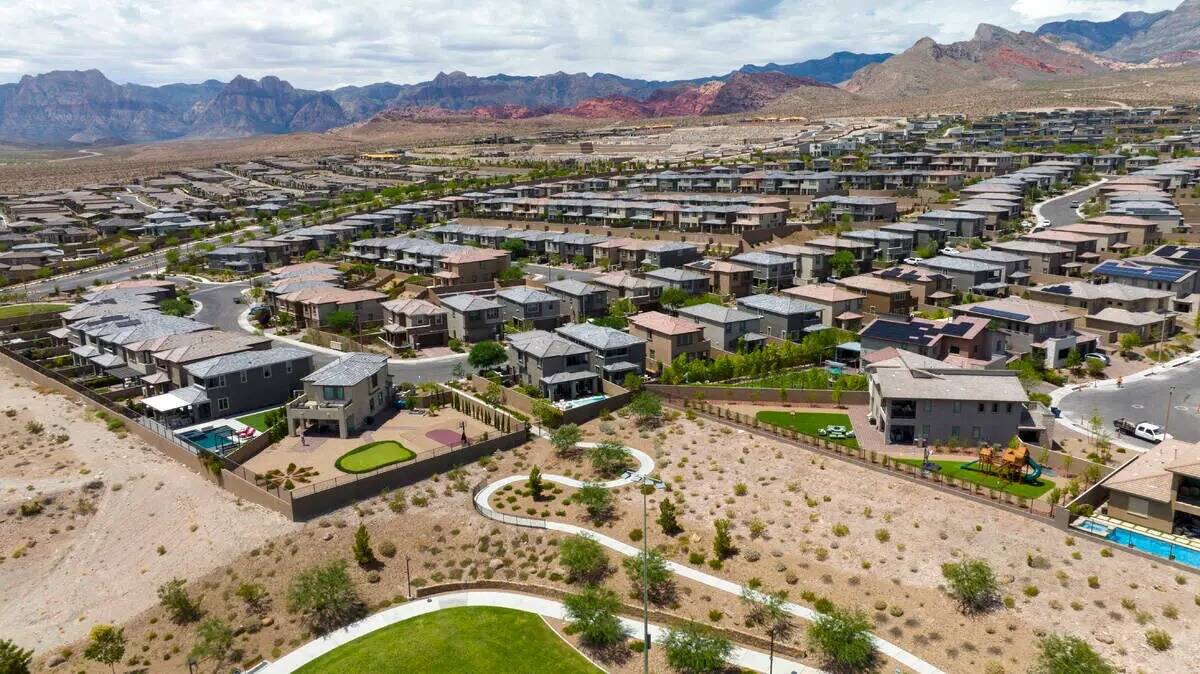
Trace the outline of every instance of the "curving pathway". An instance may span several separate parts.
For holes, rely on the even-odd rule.
[[[490,483],[474,496],[476,510],[486,517],[504,523],[558,531],[589,536],[605,547],[627,556],[635,556],[642,551],[638,548],[584,527],[567,523],[496,513],[488,504],[491,496],[503,486],[528,479],[526,475],[513,475]],[[746,588],[736,583],[667,559],[665,565],[678,575],[718,590],[741,597]],[[880,652],[919,674],[944,674],[940,669],[892,643],[873,635],[875,646]],[[599,484],[609,489],[631,484],[638,477],[649,475],[655,466],[653,458],[641,451],[631,447],[626,447],[640,463],[637,471],[628,479],[615,480]],[[785,605],[789,612],[808,621],[813,621],[821,614],[807,607],[790,602]],[[551,474],[542,474],[543,480],[577,488],[583,485],[580,481]],[[578,443],[582,448],[594,447],[596,443]]]
[[[355,639],[387,626],[421,615],[455,607],[478,606],[507,608],[529,612],[553,619],[566,620],[566,612],[561,602],[529,595],[502,591],[480,590],[441,594],[410,602],[378,613],[339,630],[314,640],[261,669],[256,670],[256,674],[286,674],[294,671],[315,659]],[[760,672],[768,671],[768,654],[762,652],[736,647],[731,654],[731,662],[741,667]],[[776,656],[775,661],[776,671],[798,674],[825,674],[820,670]],[[621,616],[621,621],[630,633],[641,634],[642,622]],[[666,628],[651,624],[652,642],[660,640],[666,634]]]

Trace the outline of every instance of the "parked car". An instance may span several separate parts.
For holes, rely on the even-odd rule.
[[[1077,200],[1073,200],[1069,202],[1070,207],[1074,208],[1078,208],[1081,204],[1081,202]]]
[[[920,258],[913,257],[909,257],[902,260],[906,264],[914,265],[921,262]]]
[[[1124,433],[1152,443],[1158,443],[1165,439],[1165,434],[1162,428],[1155,424],[1147,422],[1135,423],[1124,418],[1121,418],[1113,421],[1114,426],[1118,433]]]
[[[1096,360],[1101,362],[1106,365],[1111,365],[1111,359],[1105,354],[1097,352],[1092,352],[1084,355],[1084,360]]]
[[[959,255],[959,251],[956,248],[949,246],[941,248],[940,253],[944,255]]]

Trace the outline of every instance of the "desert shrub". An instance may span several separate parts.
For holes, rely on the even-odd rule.
[[[977,612],[985,610],[996,603],[999,590],[995,573],[986,561],[978,559],[942,564],[942,572],[948,584],[948,593],[958,601],[963,612]]]

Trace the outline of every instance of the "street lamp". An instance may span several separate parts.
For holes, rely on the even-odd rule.
[[[405,557],[406,584],[407,588],[407,595],[408,599],[412,600],[411,580],[410,567],[411,557],[406,554]]]
[[[643,637],[644,641],[643,654],[643,668],[644,674],[649,674],[649,652],[651,644],[648,628],[648,525],[647,497],[649,492],[658,489],[665,489],[665,482],[644,474],[638,474],[626,469],[621,476],[625,479],[640,485],[643,498],[642,576],[643,620]]]
[[[1173,395],[1175,387],[1171,386],[1168,391],[1168,397],[1163,428],[1164,439],[1168,431]]]

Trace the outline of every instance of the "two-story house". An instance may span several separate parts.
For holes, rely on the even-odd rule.
[[[762,316],[726,306],[708,303],[679,308],[678,315],[703,325],[705,338],[712,344],[725,351],[732,352],[760,347],[765,341],[765,336],[760,333]]]
[[[443,346],[448,343],[449,329],[448,324],[449,311],[422,299],[398,299],[381,304],[384,314],[383,337],[395,349],[419,349],[429,347]]]
[[[373,423],[375,417],[388,408],[394,397],[393,387],[387,357],[379,354],[357,352],[347,354],[303,377],[303,394],[288,405],[287,415],[290,432],[296,435],[307,432],[310,428],[317,433],[334,431],[342,438],[347,438]]]
[[[629,333],[646,341],[646,370],[652,372],[660,372],[663,366],[671,364],[676,358],[682,356],[689,360],[706,357],[710,349],[710,342],[705,338],[703,326],[685,318],[672,316],[655,311],[639,313],[629,317]]]
[[[439,299],[442,305],[448,312],[449,337],[470,343],[500,339],[504,321],[502,307],[497,301],[467,293],[461,293]]]
[[[608,381],[620,384],[628,374],[642,375],[645,367],[646,341],[640,337],[612,328],[585,323],[563,325],[556,330],[559,335],[591,350],[592,370]]]
[[[701,295],[709,292],[711,286],[709,276],[698,271],[684,268],[666,267],[647,272],[645,277],[662,283],[669,287],[678,289],[692,295]]]
[[[496,294],[496,300],[500,304],[505,321],[519,325],[528,325],[537,330],[552,330],[563,322],[561,301],[556,295],[526,286],[516,286],[499,290]]]
[[[756,314],[761,317],[760,330],[767,335],[789,340],[799,341],[814,328],[824,327],[821,320],[823,308],[815,304],[784,295],[760,294],[739,298],[736,303],[738,308],[750,314]]]
[[[601,316],[607,313],[609,308],[609,298],[608,291],[605,287],[572,279],[549,282],[545,284],[545,291],[559,298],[563,314],[572,322],[578,323],[583,322],[589,317]]]
[[[685,268],[703,273],[709,277],[711,292],[726,297],[741,297],[750,294],[753,290],[755,270],[750,267],[722,260],[705,259],[685,265]]]
[[[510,335],[508,339],[509,363],[521,384],[538,389],[549,401],[570,400],[595,394],[601,390],[599,376],[592,368],[591,349],[560,336],[541,330],[535,330]]]

